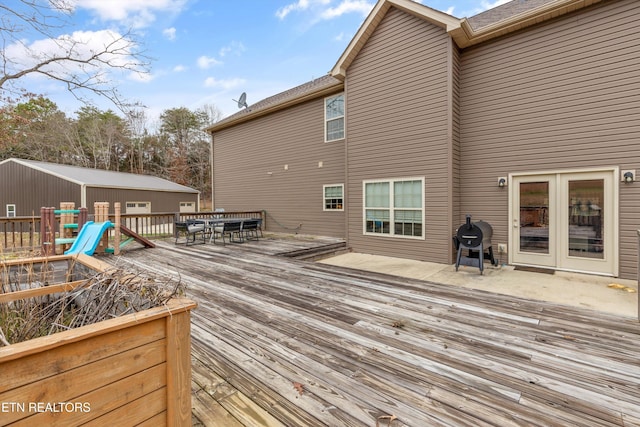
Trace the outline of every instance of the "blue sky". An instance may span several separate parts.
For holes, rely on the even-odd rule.
[[[109,77],[126,99],[146,105],[148,118],[156,118],[165,109],[183,107],[195,110],[207,104],[216,106],[226,116],[237,111],[235,100],[245,91],[249,104],[326,74],[331,69],[374,5],[376,0],[64,0],[73,5],[74,11],[66,25],[58,30],[58,34],[82,34],[98,41],[106,30],[122,35],[129,29],[135,33],[146,55],[152,58],[149,74],[115,73]],[[58,104],[59,108],[70,115],[82,105],[65,91],[63,85],[41,78],[26,78],[20,83],[32,92],[44,94]],[[506,2],[506,0],[421,0],[422,4],[459,17],[471,16],[489,8]],[[38,35],[25,34],[27,46],[38,46]],[[94,97],[93,102],[101,109],[114,108],[106,101]],[[18,5],[18,0],[9,0],[8,5]]]

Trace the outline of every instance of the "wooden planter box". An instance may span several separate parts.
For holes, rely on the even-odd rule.
[[[108,425],[191,426],[191,412],[190,310],[197,306],[194,302],[184,299],[175,299],[163,307],[159,307],[8,346],[0,347],[0,425],[32,426],[37,425]],[[0,295],[0,302],[12,301],[24,298],[28,290]],[[58,292],[60,285],[37,289],[38,294]]]

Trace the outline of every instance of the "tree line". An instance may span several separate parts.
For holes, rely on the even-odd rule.
[[[60,29],[72,28],[72,17],[75,12],[74,3],[66,0],[19,0],[8,4],[1,4],[0,47],[0,161],[11,157],[116,171],[157,176],[199,190],[204,197],[210,196],[210,137],[202,130],[222,118],[220,111],[212,104],[193,111],[183,107],[164,110],[158,123],[152,123],[143,107],[128,101],[119,93],[110,76],[124,73],[149,74],[150,64],[133,31],[106,30],[99,32],[100,37],[87,37],[78,32],[60,35]],[[83,106],[70,118],[51,100],[44,96],[30,93],[27,87],[29,76],[38,76],[63,85]],[[119,113],[100,110],[88,100],[96,96],[109,100]],[[33,38],[43,43],[29,43]]]
[[[60,111],[54,102],[44,96],[32,96],[22,102],[6,102],[0,109],[0,160],[15,158],[73,165],[84,167],[157,176],[199,190],[206,199],[211,193],[210,137],[203,129],[219,120],[222,114],[214,105],[208,105],[196,110],[183,107],[168,109],[162,112],[158,123],[152,123],[143,108],[132,108],[118,115],[112,110],[103,111],[92,105],[82,106],[72,118]]]

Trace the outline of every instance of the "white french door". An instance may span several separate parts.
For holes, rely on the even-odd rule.
[[[521,175],[512,175],[510,189],[511,206],[510,219],[511,223],[510,238],[510,262],[514,264],[538,266],[567,270],[588,272],[615,276],[618,272],[617,251],[618,232],[617,227],[617,170],[601,171],[569,172]]]

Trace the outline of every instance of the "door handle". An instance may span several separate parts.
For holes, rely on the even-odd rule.
[[[513,221],[513,228],[518,228],[518,221],[519,220],[515,219]]]

